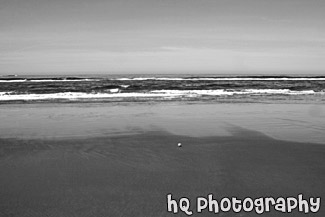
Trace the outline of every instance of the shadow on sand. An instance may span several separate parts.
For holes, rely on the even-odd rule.
[[[191,137],[175,135],[160,131],[145,132],[141,134],[94,138],[39,140],[0,139],[0,216],[67,216],[72,217],[99,216],[175,216],[167,212],[166,195],[171,192],[174,198],[187,197],[194,201],[196,197],[211,193],[218,199],[235,196],[238,198],[271,196],[276,197],[297,196],[300,192],[306,197],[325,197],[325,145],[301,143],[276,140],[261,133],[233,126],[228,127],[233,136],[219,137]],[[305,214],[294,212],[290,214],[283,214],[271,209],[272,211],[261,216],[305,216]],[[255,212],[247,213],[237,213],[230,212],[218,214],[222,216],[258,216]],[[204,212],[192,216],[215,216],[215,214]],[[325,208],[321,209],[315,216],[324,216]],[[181,148],[177,146],[179,142],[183,143]],[[186,216],[182,212],[177,216]]]

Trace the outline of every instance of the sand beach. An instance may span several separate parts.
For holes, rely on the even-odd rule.
[[[288,197],[303,194],[305,198],[325,196],[325,151],[323,130],[324,122],[324,105],[296,104],[206,104],[168,103],[147,104],[45,104],[1,105],[0,174],[0,198],[0,216],[171,216],[176,215],[167,211],[166,195],[171,193],[174,198],[188,197],[192,202],[191,209],[196,210],[195,198],[211,194],[220,199],[224,197],[251,198],[272,196],[277,197]],[[306,216],[295,209],[291,214],[271,210],[262,216]],[[221,216],[259,216],[254,211],[234,213],[230,211],[217,214]],[[193,212],[193,216],[216,216],[205,209],[202,213]],[[314,216],[323,216],[325,211],[322,206]],[[178,216],[186,216],[186,213],[179,212]],[[182,143],[182,147],[178,147],[177,143]]]

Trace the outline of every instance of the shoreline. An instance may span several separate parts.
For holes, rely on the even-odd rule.
[[[325,144],[325,127],[325,104],[277,104],[255,103],[209,103],[167,102],[159,103],[151,102],[149,103],[79,103],[67,104],[63,103],[49,104],[9,104],[0,106],[0,118],[4,124],[0,124],[0,138],[66,138],[79,136],[86,137],[94,137],[118,134],[131,134],[154,130],[165,130],[177,135],[184,135],[196,137],[231,135],[226,129],[230,126],[236,126],[259,131],[272,137],[278,139],[292,141],[300,141]]]
[[[220,95],[202,94],[202,95],[195,93],[191,95],[189,90],[188,95],[180,93],[169,94],[163,93],[141,93],[137,94],[131,93],[113,93],[99,94],[77,93],[68,93],[44,94],[31,94],[34,96],[30,97],[27,95],[17,95],[18,99],[15,95],[0,94],[1,97],[0,102],[0,106],[5,105],[39,104],[94,104],[98,103],[109,104],[115,104],[119,103],[123,104],[152,103],[194,103],[199,104],[232,103],[236,104],[240,103],[273,104],[325,104],[324,96],[324,92],[307,93],[297,94],[282,94],[278,93],[272,94],[229,94]]]

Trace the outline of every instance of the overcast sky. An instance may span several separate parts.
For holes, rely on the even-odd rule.
[[[88,72],[93,73],[193,73],[268,73],[272,72],[283,73],[325,73],[325,0],[105,0],[0,0],[0,74],[47,74],[52,73],[67,74]]]

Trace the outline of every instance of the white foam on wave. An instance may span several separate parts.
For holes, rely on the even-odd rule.
[[[0,80],[0,82],[6,83],[9,82],[25,82],[28,80],[26,79],[18,79],[20,80],[16,79],[14,80]]]
[[[120,90],[117,88],[112,89],[108,90],[112,93],[118,93]]]
[[[218,90],[158,90],[152,91],[150,92],[157,93],[164,93],[170,95],[176,94],[181,95],[217,95],[225,95],[246,94],[276,94],[295,95],[307,95],[319,93],[325,93],[323,92],[316,92],[312,90],[297,91],[293,91],[288,89],[253,89],[233,90],[227,90],[222,89]]]
[[[18,95],[12,94],[1,94],[0,92],[0,101],[26,100],[40,100],[59,99],[68,99],[72,100],[77,99],[91,99],[112,98],[117,98],[138,97],[164,97],[167,95],[164,93],[115,93],[113,89],[112,93],[92,93],[72,92],[68,92],[49,94],[16,94]],[[177,94],[172,94],[175,95],[179,95]]]
[[[14,92],[0,92],[0,96],[5,95],[9,95],[13,93]]]
[[[144,93],[138,93],[134,92],[130,93],[122,93],[117,89],[111,89],[109,93],[94,93],[72,92],[67,92],[48,94],[14,94],[11,92],[0,92],[0,101],[27,100],[39,100],[62,99],[72,100],[81,99],[93,99],[116,98],[126,98],[161,97],[169,98],[172,97],[196,97],[210,95],[210,96],[241,95],[274,95],[278,94],[283,95],[302,95],[325,94],[325,92],[316,92],[312,90],[298,91],[294,91],[287,89],[255,89],[233,90],[222,90],[224,89],[216,90],[157,90]]]

